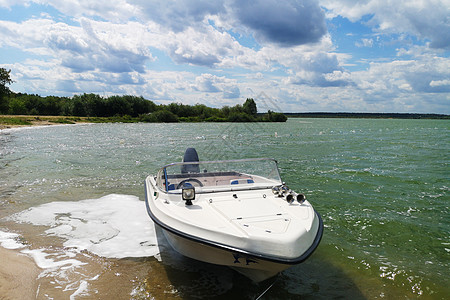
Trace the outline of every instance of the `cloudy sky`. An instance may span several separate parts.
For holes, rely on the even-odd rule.
[[[214,107],[241,104],[248,98],[254,98],[260,111],[267,109],[289,112],[393,112],[450,113],[450,0],[252,0],[183,0],[0,0],[0,67],[11,69],[11,77],[15,82],[10,87],[13,91],[46,95],[69,96],[82,93],[94,93],[106,96],[120,94],[140,95],[159,104],[175,102],[190,104],[199,103]]]

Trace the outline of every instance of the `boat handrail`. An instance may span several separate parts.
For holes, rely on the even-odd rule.
[[[222,176],[233,175],[239,175],[239,173],[234,171],[224,171],[222,172],[218,171],[220,172],[216,172],[190,173],[172,174],[168,175],[167,176],[168,179],[179,178],[187,178],[194,177],[192,178],[201,177]]]
[[[261,184],[250,186],[220,186],[212,187],[214,186],[200,187],[194,187],[196,192],[196,194],[208,194],[212,193],[231,192],[237,191],[256,190],[271,189],[272,187],[277,185],[277,183],[272,183],[274,184]],[[182,193],[182,189],[175,189],[177,190],[166,191],[162,190],[162,192],[169,194],[177,195]]]
[[[158,188],[167,192],[174,189],[179,189],[178,185],[182,183],[181,179],[202,180],[203,184],[198,182],[201,186],[206,182],[208,186],[235,185],[246,183],[251,184],[255,184],[255,178],[259,178],[258,181],[270,179],[274,179],[281,182],[280,175],[276,160],[271,158],[248,158],[246,159],[220,160],[216,161],[204,161],[182,162],[177,162],[165,165],[164,167],[160,168],[156,176],[156,181]],[[197,171],[191,172],[185,172],[183,166],[194,165]]]

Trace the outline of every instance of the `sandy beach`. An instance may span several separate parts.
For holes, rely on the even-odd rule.
[[[40,272],[33,259],[14,250],[8,250],[0,247],[0,300],[13,300],[32,299],[36,297],[37,287],[37,283],[36,279]]]
[[[17,128],[23,127],[40,126],[45,126],[56,125],[60,125],[62,124],[53,123],[46,120],[35,120],[37,121],[33,121],[31,125],[13,125],[7,124],[9,125],[1,124],[0,125],[0,130],[4,129]]]
[[[3,300],[28,299],[32,299],[36,297],[37,287],[37,283],[36,279],[40,272],[33,259],[15,250],[10,250],[0,247],[0,299]],[[5,129],[24,127],[53,125],[55,124],[48,121],[37,120],[31,124],[33,125],[10,125],[0,124],[0,130]]]
[[[0,130],[7,129],[26,127],[39,126],[50,126],[61,125],[74,124],[85,123],[83,124],[90,123],[85,121],[86,118],[78,117],[54,116],[46,116],[12,115],[0,115]],[[11,123],[10,119],[19,119],[30,123],[26,125],[19,125]]]

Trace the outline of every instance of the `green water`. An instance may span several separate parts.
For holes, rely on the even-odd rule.
[[[271,157],[278,160],[282,178],[294,190],[304,193],[323,218],[325,227],[323,239],[318,249],[308,261],[284,272],[263,299],[400,298],[446,299],[450,294],[449,281],[450,242],[449,192],[450,180],[450,122],[445,120],[297,119],[289,119],[287,123],[215,124],[105,124],[70,126],[57,126],[0,132],[0,218],[40,204],[56,201],[74,201],[97,198],[114,193],[139,196],[143,200],[143,179],[164,164],[181,160],[186,147],[196,147],[201,160],[265,157]],[[185,298],[255,298],[262,289],[233,273],[221,289],[208,289],[208,283],[196,282],[196,288],[192,289],[192,276],[199,278],[198,271],[190,270],[193,275],[169,275],[178,272],[173,266],[163,266],[168,275],[162,279],[152,279],[152,271],[141,271],[133,283],[135,300],[147,297],[166,298],[161,290],[176,290],[170,296]],[[144,260],[138,262],[153,270],[161,268],[161,262]],[[0,230],[7,230],[14,226],[0,220]]]

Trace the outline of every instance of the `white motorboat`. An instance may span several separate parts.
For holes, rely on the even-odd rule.
[[[183,162],[169,164],[161,168],[155,176],[148,176],[145,181],[147,211],[153,221],[161,228],[170,245],[181,254],[194,259],[214,264],[229,266],[258,283],[273,276],[284,270],[307,259],[317,247],[321,239],[323,231],[322,219],[305,197],[292,191],[283,183],[275,160],[262,158],[219,161],[199,161],[197,153],[194,148],[187,148]]]

